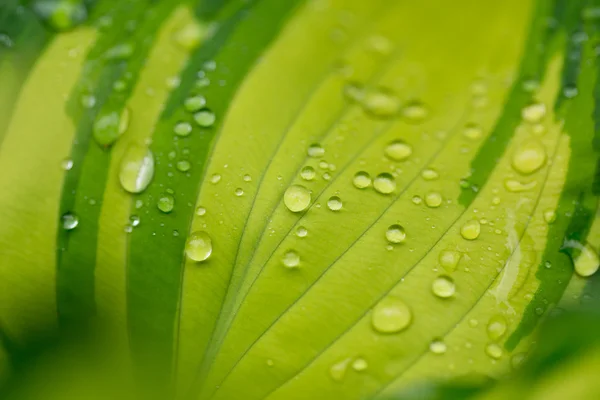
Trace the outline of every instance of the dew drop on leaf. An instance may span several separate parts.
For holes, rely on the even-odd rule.
[[[485,353],[490,357],[494,359],[499,359],[502,357],[503,353],[502,348],[497,344],[495,343],[491,343],[485,346]]]
[[[373,183],[374,189],[378,192],[382,194],[389,194],[393,192],[396,188],[396,183],[394,178],[391,174],[387,173],[381,173],[375,178]]]
[[[70,159],[64,159],[61,163],[61,167],[64,171],[68,171],[72,169],[73,165],[73,161]]]
[[[122,187],[127,191],[131,193],[139,193],[145,190],[151,182],[154,172],[154,158],[151,151],[147,148],[133,143],[126,151],[122,159],[120,167],[119,178]]]
[[[533,173],[540,169],[546,162],[546,152],[542,144],[536,140],[530,139],[520,144],[512,156],[512,167],[518,172],[525,175],[528,175]]]
[[[207,128],[213,126],[216,120],[216,116],[215,115],[212,111],[208,109],[204,109],[194,114],[194,119],[196,123],[198,126]]]
[[[200,216],[204,216],[205,215],[207,210],[206,209],[205,207],[199,206],[196,210],[196,215]]]
[[[483,133],[483,130],[479,125],[475,124],[467,124],[463,132],[463,135],[467,138],[471,140],[475,140],[480,139]]]
[[[440,339],[435,339],[430,343],[429,348],[432,353],[440,355],[446,353],[447,349],[447,345]]]
[[[285,191],[284,196],[284,203],[289,210],[293,212],[300,212],[306,209],[310,205],[311,199],[311,195],[309,190],[303,186],[297,185],[292,185]]]
[[[435,170],[431,168],[425,168],[421,173],[421,177],[425,180],[429,181],[434,180],[439,178],[439,173]]]
[[[237,197],[239,197],[243,196],[244,192],[242,188],[236,188],[234,192]]]
[[[537,181],[525,182],[526,183],[513,179],[506,179],[504,182],[504,187],[510,192],[517,193],[527,191],[532,189],[537,185]]]
[[[527,106],[522,109],[521,113],[523,120],[529,123],[539,123],[543,119],[546,114],[546,108],[545,104],[541,103],[535,103]]]
[[[243,181],[246,182],[251,182],[252,180],[251,176],[249,174],[245,174],[243,177]]]
[[[174,132],[177,136],[184,137],[188,136],[192,131],[192,126],[190,123],[186,122],[180,122],[176,124],[174,128]]]
[[[209,258],[212,252],[212,241],[210,237],[206,232],[202,231],[194,231],[189,237],[186,243],[185,250],[187,257],[193,261],[200,262],[204,261]]]
[[[312,143],[308,148],[307,153],[310,157],[317,158],[324,156],[325,152],[324,148],[319,144],[317,143]]]
[[[468,221],[462,226],[460,231],[461,235],[464,239],[470,240],[474,240],[478,238],[480,234],[481,228],[480,222],[474,219],[469,221]]]
[[[167,193],[163,193],[159,198],[157,202],[157,205],[158,209],[164,213],[169,213],[174,209],[175,201],[174,197],[171,194]]]
[[[367,172],[363,171],[359,171],[354,175],[353,180],[353,184],[356,188],[360,189],[364,189],[369,187],[372,183],[372,181],[371,177]]]
[[[362,100],[362,106],[366,112],[376,117],[383,118],[388,118],[396,116],[400,110],[401,106],[400,100],[396,94],[387,89],[381,88],[366,91]]]
[[[404,242],[406,238],[406,234],[405,230],[401,225],[395,224],[390,226],[389,226],[385,234],[387,241],[391,243],[398,244]]]
[[[422,198],[420,196],[416,195],[414,196],[413,196],[411,200],[414,203],[412,204],[418,205],[422,204]]]
[[[313,167],[309,166],[304,166],[301,170],[300,174],[301,178],[307,181],[310,181],[314,179],[316,175],[316,173]]]
[[[35,13],[53,29],[57,31],[66,31],[82,23],[86,20],[88,15],[87,10],[83,1],[44,0],[34,0],[31,6]]]
[[[141,221],[140,217],[136,215],[131,215],[130,218],[130,224],[134,227],[140,226],[139,225]]]
[[[121,127],[121,119],[118,113],[113,111],[102,115],[99,115],[94,124],[93,129],[93,137],[98,144],[104,147],[112,145],[124,132]]]
[[[185,50],[189,51],[194,49],[198,47],[200,43],[207,33],[208,28],[195,21],[187,24],[182,27],[175,33],[174,37],[175,43]]]
[[[342,209],[343,204],[340,198],[341,197],[335,196],[331,196],[327,202],[327,204],[328,208],[332,211],[338,211]]]
[[[206,104],[206,100],[204,96],[198,95],[196,96],[188,97],[184,102],[184,107],[186,111],[191,112],[196,112],[201,110]]]
[[[404,106],[401,112],[402,116],[405,121],[412,123],[421,123],[427,118],[429,114],[428,110],[422,103],[417,101],[413,101]]]
[[[487,326],[487,334],[491,340],[495,341],[502,337],[506,333],[507,329],[507,323],[505,318],[500,315],[496,315],[491,318]]]
[[[575,240],[564,240],[563,248],[575,249],[579,252],[573,262],[575,271],[579,275],[583,277],[588,277],[596,273],[600,266],[600,258],[597,252],[588,244],[583,244]]]
[[[451,272],[455,270],[460,260],[461,255],[458,251],[448,250],[444,250],[439,253],[438,259],[439,263],[446,271]]]
[[[398,139],[391,142],[386,146],[384,150],[384,154],[390,159],[394,161],[403,161],[407,159],[412,153],[412,146],[402,140]]]
[[[543,217],[546,223],[550,224],[556,221],[556,213],[553,209],[549,209],[545,211],[544,210]]]
[[[79,222],[79,218],[75,214],[71,213],[67,213],[62,216],[62,223],[63,229],[69,231],[74,229],[78,226]]]
[[[215,184],[221,181],[221,175],[217,173],[214,173],[211,177],[210,179],[211,183]]]
[[[438,277],[433,281],[432,286],[432,291],[437,297],[444,298],[448,298],[452,297],[455,293],[456,288],[453,279],[448,276],[443,275]]]
[[[343,380],[344,378],[349,365],[352,360],[351,358],[347,358],[347,359],[342,360],[332,365],[329,370],[330,377],[335,381],[339,382]]]
[[[428,207],[432,208],[436,208],[440,206],[442,203],[443,199],[441,195],[437,192],[430,192],[426,194],[425,199],[425,203]]]
[[[185,160],[180,160],[182,161],[178,161],[176,165],[177,170],[181,172],[186,172],[190,170],[191,168],[191,164],[189,161]]]
[[[352,363],[352,369],[358,372],[364,371],[368,368],[368,364],[366,360],[362,358],[356,358]]]
[[[295,268],[299,266],[300,264],[300,257],[298,253],[293,250],[289,250],[284,253],[284,254],[282,258],[282,263],[285,267],[290,268]]]
[[[296,229],[296,235],[301,238],[303,238],[307,236],[308,234],[308,230],[303,226],[301,226]]]
[[[377,332],[384,333],[397,333],[407,328],[410,324],[412,320],[412,314],[408,306],[404,302],[397,298],[393,297],[386,297],[377,304],[372,311],[371,322],[373,327]]]

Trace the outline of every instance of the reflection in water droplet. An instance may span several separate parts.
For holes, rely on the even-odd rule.
[[[600,257],[594,248],[588,243],[583,244],[576,240],[566,240],[563,244],[563,249],[573,249],[576,258],[573,260],[575,272],[582,277],[588,277],[596,273],[600,266]]]
[[[448,276],[442,275],[435,279],[432,284],[432,290],[435,295],[441,298],[448,298],[452,297],[455,293],[455,284],[452,278]]]
[[[187,257],[193,261],[200,262],[204,261],[209,258],[212,252],[212,241],[210,237],[206,232],[202,231],[194,231],[189,237],[186,243],[185,250]]]
[[[78,225],[79,221],[79,219],[75,214],[71,213],[67,213],[62,216],[62,223],[63,229],[67,230],[71,230],[75,229]]]
[[[425,203],[428,207],[432,208],[436,208],[440,206],[443,200],[442,195],[436,192],[431,192],[426,194],[425,199]]]
[[[375,178],[373,183],[374,189],[378,192],[382,194],[389,194],[393,192],[396,188],[396,183],[394,178],[391,174],[387,173],[381,173]]]
[[[398,244],[404,242],[406,238],[406,234],[405,230],[401,225],[395,224],[390,226],[389,226],[385,234],[387,240],[391,243]]]
[[[138,227],[141,221],[140,217],[136,215],[131,215],[130,218],[130,222],[133,227]]]
[[[194,119],[197,125],[207,128],[213,126],[216,120],[216,116],[215,115],[211,110],[205,109],[203,110],[198,112],[194,114]]]
[[[439,355],[446,353],[447,349],[447,345],[440,339],[434,339],[430,344],[429,348],[432,353],[437,354],[441,354]]]
[[[372,185],[372,180],[370,176],[367,172],[363,171],[359,171],[354,175],[353,179],[353,183],[356,188],[361,189],[367,188]]]
[[[460,230],[461,236],[465,239],[470,240],[474,240],[478,238],[480,234],[481,228],[480,224],[478,220],[469,220],[471,221],[467,221],[461,228],[461,232]]]
[[[518,172],[525,175],[532,174],[541,168],[545,163],[547,158],[545,149],[541,143],[535,140],[530,139],[520,144],[512,155],[512,167]]]
[[[175,201],[174,197],[171,194],[167,193],[163,193],[159,198],[157,202],[157,206],[159,210],[165,213],[169,213],[174,209]]]
[[[308,189],[303,186],[297,185],[292,185],[285,191],[284,198],[284,203],[289,210],[293,212],[300,212],[306,209],[310,205],[311,199],[311,195]]]
[[[412,146],[402,140],[398,139],[391,142],[386,146],[384,150],[384,154],[390,159],[394,161],[403,161],[407,159],[412,153]]]
[[[299,226],[296,231],[296,235],[301,238],[303,238],[307,236],[308,235],[308,231],[305,227],[301,226]]]
[[[494,359],[499,359],[502,357],[503,353],[502,348],[497,344],[495,343],[491,343],[486,346],[485,351],[488,356]]]
[[[507,323],[504,317],[500,315],[496,315],[491,318],[487,326],[487,331],[488,335],[491,340],[495,341],[502,337],[506,333],[507,329]]]
[[[145,147],[132,143],[126,151],[121,162],[119,175],[120,183],[125,190],[131,193],[139,193],[145,190],[151,182],[154,172],[154,158],[151,151]]]
[[[312,157],[316,158],[324,156],[325,152],[324,148],[319,144],[317,143],[313,143],[315,144],[311,144],[308,148],[307,153],[310,157]]]
[[[546,108],[545,104],[541,103],[534,103],[523,108],[521,113],[524,121],[531,123],[539,123],[543,119],[546,114]]]
[[[289,250],[283,255],[282,259],[282,263],[285,267],[290,268],[295,268],[299,266],[300,262],[300,258],[299,254],[295,251],[293,250]]]
[[[313,167],[309,166],[304,166],[301,170],[300,174],[301,178],[307,181],[310,181],[314,179],[316,175],[316,172]]]
[[[337,196],[333,196],[331,197],[330,197],[327,203],[328,208],[333,211],[340,211],[343,205],[341,199]]]
[[[440,252],[438,259],[440,264],[446,271],[451,272],[455,270],[460,260],[461,256],[459,252],[451,250],[444,250]]]
[[[410,324],[412,320],[412,314],[408,306],[398,298],[392,297],[386,297],[377,304],[373,309],[371,317],[371,322],[374,329],[381,333],[397,333],[407,328]]]
[[[73,161],[70,159],[64,159],[61,163],[61,167],[63,170],[68,171],[72,169],[73,165]]]

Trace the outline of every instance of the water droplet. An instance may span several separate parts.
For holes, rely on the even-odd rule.
[[[297,185],[292,185],[285,191],[284,196],[284,203],[289,210],[293,212],[300,212],[305,210],[310,204],[311,200],[311,196],[310,191],[303,186]]]
[[[574,85],[566,85],[563,89],[563,94],[565,97],[570,99],[576,97],[578,94],[578,88]]]
[[[329,165],[327,161],[323,160],[319,162],[319,168],[326,170],[329,168]]]
[[[296,231],[296,235],[301,238],[303,238],[307,236],[308,235],[308,231],[305,227],[301,226],[299,227],[298,227]]]
[[[387,240],[391,243],[398,244],[404,242],[406,238],[406,234],[405,230],[401,225],[395,224],[390,226],[389,226],[385,234]]]
[[[440,206],[443,200],[442,195],[436,192],[430,192],[426,194],[425,199],[425,203],[428,207],[432,208],[436,208]]]
[[[446,271],[451,272],[455,270],[459,262],[462,254],[457,251],[449,250],[442,250],[439,255],[438,260],[440,264]]]
[[[121,161],[119,177],[122,187],[127,191],[131,193],[139,193],[145,190],[151,182],[154,172],[154,158],[151,151],[147,148],[136,144],[131,144],[125,153]]]
[[[270,359],[266,360],[266,362],[267,366],[271,367],[274,366],[274,361],[271,359]]]
[[[246,182],[250,182],[252,179],[250,175],[249,174],[245,174],[243,177],[243,181]]]
[[[192,131],[192,126],[190,123],[186,122],[180,122],[175,125],[174,129],[174,133],[179,136],[184,137],[188,136]]]
[[[502,348],[497,344],[495,343],[491,343],[486,346],[485,351],[488,356],[494,359],[499,359],[502,357],[503,353]]]
[[[307,153],[310,157],[312,157],[316,158],[324,156],[325,152],[324,148],[319,144],[317,143],[313,143],[315,144],[311,144],[308,148]]]
[[[89,109],[93,108],[96,104],[96,99],[94,95],[90,94],[86,94],[81,97],[81,104],[84,108]]]
[[[583,244],[575,240],[566,240],[562,247],[564,248],[577,249],[579,252],[574,261],[574,269],[577,274],[583,277],[588,277],[596,273],[600,266],[600,258],[597,252],[588,244]]]
[[[198,112],[194,114],[194,120],[198,126],[207,128],[213,126],[216,120],[216,116],[215,115],[212,111],[208,109],[204,109],[204,110]]]
[[[239,197],[243,196],[244,192],[242,188],[236,188],[234,194],[235,192],[235,195]]]
[[[295,268],[299,266],[300,264],[300,257],[298,253],[296,251],[292,250],[287,250],[289,251],[285,252],[282,258],[282,263],[285,267],[290,268]]]
[[[551,209],[549,209],[545,211],[544,210],[543,217],[546,223],[550,224],[556,221],[556,214],[555,210]]]
[[[170,213],[174,208],[175,201],[174,197],[170,194],[166,193],[163,193],[159,198],[157,202],[157,206],[159,210],[165,213]]]
[[[327,202],[327,204],[328,208],[333,211],[340,211],[343,205],[341,200],[340,197],[336,196],[331,196]]]
[[[185,250],[187,257],[193,261],[200,262],[204,261],[209,258],[212,252],[212,241],[210,237],[206,232],[202,231],[194,231],[189,237],[186,243]]]
[[[433,169],[429,168],[425,168],[421,173],[421,177],[424,179],[429,181],[434,180],[439,178],[439,175],[437,171]]]
[[[473,328],[477,327],[479,324],[478,320],[474,319],[470,319],[469,322],[469,326]]]
[[[104,53],[103,57],[107,60],[111,60],[115,61],[120,60],[125,60],[129,58],[134,53],[135,47],[132,43],[122,43],[114,46],[109,49]]]
[[[468,221],[462,226],[460,231],[461,235],[464,239],[470,240],[474,240],[478,238],[480,234],[481,228],[479,220],[472,220]]]
[[[389,118],[397,115],[401,107],[400,98],[388,89],[381,88],[369,90],[364,94],[364,98],[362,99],[362,103],[364,110],[375,117],[384,118]]]
[[[513,179],[506,179],[504,182],[504,186],[508,191],[517,193],[527,191],[532,189],[537,185],[537,181],[525,182],[526,183]]]
[[[182,160],[177,162],[176,167],[180,172],[186,172],[190,170],[191,168],[191,164],[189,161],[185,160]]]
[[[440,355],[446,353],[447,349],[447,345],[440,339],[434,339],[430,344],[429,348],[432,353]]]
[[[368,364],[366,360],[362,358],[356,358],[352,363],[352,367],[355,371],[360,372],[365,370],[368,368]]]
[[[316,175],[316,173],[313,167],[309,166],[304,166],[301,170],[300,174],[301,178],[307,181],[310,181],[314,179]]]
[[[349,82],[344,86],[343,91],[344,96],[350,101],[359,103],[362,102],[365,96],[365,91],[362,86],[358,84],[353,82]]]
[[[394,161],[403,161],[407,159],[412,153],[412,146],[411,146],[402,140],[398,139],[391,142],[386,146],[384,150],[384,154],[390,159]]]
[[[111,112],[99,116],[96,120],[93,127],[93,137],[98,144],[105,147],[112,145],[121,135],[124,131],[121,126],[121,116],[116,112]]]
[[[215,184],[221,181],[221,175],[217,173],[216,173],[212,175],[210,179],[211,183]]]
[[[202,40],[206,35],[208,31],[207,26],[201,24],[196,21],[188,23],[181,28],[175,33],[174,38],[175,42],[183,49],[189,51],[197,48]]]
[[[386,297],[377,304],[372,311],[371,320],[372,325],[375,330],[381,333],[397,333],[407,328],[410,324],[412,320],[412,314],[408,306],[398,298],[390,297]]]
[[[200,95],[195,95],[197,96],[188,97],[184,102],[184,107],[186,111],[191,112],[197,112],[201,110],[206,104],[206,99],[205,97]]]
[[[372,185],[372,180],[370,176],[367,172],[363,171],[359,171],[354,175],[353,179],[353,183],[355,187],[359,189],[363,189],[367,188]]]
[[[545,104],[541,103],[534,103],[523,108],[521,113],[523,120],[529,123],[538,123],[545,117],[546,113],[546,108]]]
[[[63,170],[68,171],[72,169],[73,165],[73,161],[70,159],[64,159],[61,163],[61,167]]]
[[[487,326],[487,331],[488,335],[491,340],[495,341],[502,337],[506,333],[507,329],[507,323],[504,317],[500,315],[496,315],[491,318]]]
[[[331,179],[331,175],[327,172],[323,174],[322,177],[325,181],[329,181]]]
[[[206,208],[201,206],[199,206],[196,210],[196,215],[200,216],[204,216],[206,213]]]
[[[422,202],[422,198],[420,196],[416,195],[412,197],[411,201],[416,205],[420,205]]]
[[[329,372],[332,379],[339,382],[343,380],[345,376],[346,372],[351,361],[351,358],[347,358],[332,365],[330,368]]]
[[[385,194],[389,194],[393,192],[396,188],[396,183],[394,178],[391,174],[387,173],[380,173],[374,180],[373,185],[375,190],[380,193]]]
[[[392,51],[393,45],[392,41],[384,36],[378,35],[373,35],[368,38],[368,48],[372,51],[384,55],[388,54]]]
[[[426,107],[421,103],[417,101],[414,101],[407,104],[402,110],[402,115],[404,119],[408,122],[415,123],[419,123],[423,121],[427,118],[429,113]]]
[[[471,140],[475,140],[480,139],[483,133],[483,130],[479,125],[473,124],[469,124],[465,126],[463,133],[465,137]]]
[[[130,218],[130,223],[132,227],[138,227],[141,221],[140,217],[136,215],[131,215]]]
[[[84,22],[88,18],[87,10],[83,1],[69,1],[47,0],[35,0],[31,6],[34,11],[38,16],[41,19],[53,29],[57,31],[66,31]]]
[[[530,139],[520,144],[512,155],[512,167],[518,172],[525,175],[528,175],[533,173],[540,169],[545,163],[547,158],[545,149],[541,143],[536,140]]]
[[[435,295],[441,298],[448,298],[452,297],[455,293],[456,288],[453,279],[446,275],[442,275],[433,280],[432,286],[432,290]]]
[[[69,231],[74,229],[78,226],[79,220],[79,219],[75,214],[71,213],[67,213],[62,216],[62,225],[65,230]]]

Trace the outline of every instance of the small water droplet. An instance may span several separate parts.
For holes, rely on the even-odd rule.
[[[182,27],[175,33],[174,38],[175,42],[183,49],[189,51],[194,49],[198,47],[201,42],[208,32],[207,26],[203,25],[196,21],[194,21],[187,24]]]
[[[550,224],[556,221],[556,214],[555,210],[551,209],[549,209],[545,211],[544,210],[543,217],[546,223]]]
[[[525,175],[528,175],[533,173],[540,169],[546,162],[547,157],[545,149],[541,143],[536,140],[530,139],[520,144],[512,155],[512,167],[518,172]]]
[[[476,319],[470,319],[469,322],[469,326],[473,328],[477,327],[479,324],[478,320]]]
[[[180,172],[186,172],[190,170],[191,168],[191,164],[189,161],[185,160],[181,160],[177,162],[176,167]]]
[[[368,368],[368,364],[366,360],[362,358],[356,358],[352,363],[352,367],[355,371],[360,372],[365,370]]]
[[[381,173],[375,178],[373,183],[374,189],[378,192],[382,194],[389,194],[393,192],[396,188],[396,183],[394,178],[391,174],[387,173]]]
[[[349,82],[344,86],[343,91],[344,96],[350,101],[359,103],[363,101],[365,95],[365,91],[363,87],[357,83],[353,82]]]
[[[190,123],[186,122],[180,122],[175,125],[174,129],[174,133],[179,136],[184,137],[188,136],[192,131],[192,126]]]
[[[506,333],[507,329],[507,323],[505,318],[500,315],[496,315],[491,318],[487,326],[487,331],[488,335],[491,340],[495,341],[502,337]]]
[[[300,264],[300,257],[298,253],[293,250],[289,250],[284,253],[284,254],[282,258],[282,263],[285,267],[290,268],[295,268],[299,266]]]
[[[324,156],[325,152],[324,148],[319,144],[317,143],[313,143],[315,144],[311,144],[308,148],[307,153],[310,157],[312,157],[316,158]]]
[[[422,198],[420,196],[416,195],[414,196],[413,196],[411,200],[415,205],[419,205],[422,204]]]
[[[303,238],[307,236],[308,235],[308,231],[305,227],[301,226],[299,227],[298,227],[296,231],[296,235],[301,238]]]
[[[114,46],[109,49],[104,53],[103,57],[107,60],[119,61],[128,59],[134,53],[135,47],[132,43],[121,43]]]
[[[446,275],[442,275],[433,280],[432,287],[432,292],[437,296],[441,298],[448,298],[452,297],[455,293],[456,288],[453,279]]]
[[[186,243],[185,250],[187,257],[193,261],[200,262],[204,261],[209,258],[212,252],[212,241],[210,237],[206,232],[202,231],[194,231],[189,237]]]
[[[480,138],[483,134],[483,130],[479,125],[475,124],[469,124],[465,126],[463,133],[465,137],[471,140],[476,140]]]
[[[208,109],[204,109],[194,114],[194,119],[197,125],[201,127],[207,128],[213,126],[216,120],[216,116],[215,115],[212,111]]]
[[[83,1],[69,1],[47,0],[35,0],[31,5],[31,7],[38,17],[41,19],[53,29],[57,31],[67,31],[84,22],[88,16],[87,9]]]
[[[174,197],[170,194],[166,193],[163,193],[159,198],[157,202],[157,206],[159,210],[165,213],[169,213],[174,209],[175,201]]]
[[[344,378],[349,365],[351,361],[351,357],[346,359],[342,360],[334,364],[330,367],[329,372],[331,377],[334,381],[341,382]]]
[[[390,90],[383,88],[379,88],[366,91],[362,100],[362,106],[367,113],[379,118],[389,118],[397,115],[401,107],[400,99]]]
[[[439,178],[439,173],[435,170],[430,168],[426,168],[421,172],[421,176],[423,179],[428,181],[435,180]]]
[[[513,179],[506,179],[504,182],[504,186],[509,192],[513,192],[515,193],[527,191],[533,189],[537,185],[537,181],[525,182],[521,182],[517,180]]]
[[[62,216],[62,223],[63,229],[67,230],[68,231],[75,229],[78,225],[79,221],[79,219],[75,214],[71,213],[67,213]]]
[[[545,117],[546,113],[546,108],[545,104],[541,103],[535,103],[527,106],[522,109],[521,113],[523,120],[529,123],[538,123]]]
[[[571,99],[577,96],[578,94],[578,88],[574,85],[566,85],[563,89],[563,94],[566,98]]]
[[[307,181],[310,181],[314,179],[316,175],[316,173],[313,167],[309,166],[304,166],[301,170],[300,174],[301,178]]]
[[[323,160],[319,162],[319,168],[324,169],[322,170],[327,170],[329,167],[329,163],[327,161]]]
[[[447,346],[443,340],[439,339],[434,339],[430,344],[429,348],[432,353],[440,355],[446,353],[447,349]]]
[[[64,159],[61,163],[61,167],[63,170],[68,171],[72,169],[73,165],[73,161],[70,159]]]
[[[112,145],[124,132],[121,122],[121,116],[116,112],[111,112],[98,116],[93,127],[93,137],[98,144],[104,147]]]
[[[495,343],[491,343],[486,346],[485,351],[488,356],[494,359],[499,359],[502,357],[503,353],[502,348],[497,344]]]
[[[284,203],[289,210],[293,212],[299,212],[303,211],[310,205],[311,199],[311,195],[308,189],[303,186],[297,185],[292,185],[285,191],[284,198]]]
[[[386,146],[384,150],[384,154],[390,159],[394,161],[403,161],[407,159],[412,153],[412,146],[402,140],[398,139],[391,142]]]
[[[355,187],[359,189],[363,189],[367,188],[372,185],[372,180],[370,176],[367,172],[363,171],[359,171],[354,175],[353,179],[353,183]]]
[[[322,175],[323,180],[328,181],[331,179],[331,175],[327,172]]]
[[[236,196],[239,197],[243,196],[244,192],[242,188],[236,188],[234,193],[235,193]]]
[[[184,106],[185,110],[192,113],[200,111],[206,104],[206,99],[205,97],[200,95],[195,95],[197,96],[188,97],[184,102]]]
[[[121,186],[127,191],[131,193],[140,193],[146,189],[151,182],[154,172],[154,158],[151,151],[147,148],[136,144],[131,144],[125,153],[121,161],[119,176]]]
[[[136,215],[131,215],[130,218],[130,223],[132,227],[138,227],[141,221],[140,217]]]
[[[419,123],[423,121],[427,118],[429,113],[426,107],[420,102],[416,101],[413,101],[404,106],[402,110],[402,115],[404,119],[408,122],[413,123]]]
[[[462,226],[460,231],[461,235],[464,239],[470,240],[474,240],[478,238],[480,234],[481,228],[480,222],[474,219],[469,221],[468,221]]]
[[[200,216],[204,216],[205,215],[207,210],[206,209],[205,207],[199,206],[196,210],[196,215]]]
[[[245,174],[243,177],[243,181],[246,182],[251,182],[252,179],[250,175],[249,174]]]
[[[393,45],[392,41],[384,36],[378,35],[373,35],[368,38],[368,42],[367,44],[369,49],[374,52],[378,53],[382,55],[387,55],[392,51]]]
[[[408,306],[404,302],[397,298],[393,297],[386,297],[377,304],[373,309],[371,317],[371,322],[374,329],[381,333],[397,333],[407,328],[410,324],[412,320],[412,314]]]
[[[443,200],[442,195],[437,192],[430,192],[426,194],[425,199],[425,203],[428,207],[432,208],[436,208],[440,206],[442,204]]]
[[[398,244],[404,242],[406,238],[406,232],[404,228],[400,225],[399,224],[396,224],[389,226],[385,234],[387,241],[391,243]]]
[[[438,260],[440,264],[446,271],[451,272],[455,270],[459,262],[462,254],[457,251],[449,250],[444,250],[439,253]]]
[[[328,208],[333,211],[340,211],[343,205],[341,200],[340,197],[336,196],[331,196],[327,202],[327,204]]]
[[[274,366],[274,361],[271,359],[267,359],[266,362],[267,366],[271,367]]]

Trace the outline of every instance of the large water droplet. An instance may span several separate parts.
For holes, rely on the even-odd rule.
[[[136,144],[131,144],[123,156],[121,163],[119,175],[120,183],[125,190],[131,193],[139,193],[145,190],[151,182],[154,172],[154,159],[151,151],[147,148]]]
[[[353,183],[356,188],[361,189],[367,188],[372,185],[372,180],[370,176],[367,172],[363,171],[359,171],[354,175],[353,179]]]
[[[309,190],[303,186],[297,185],[292,185],[285,191],[284,198],[284,203],[289,210],[293,212],[300,212],[306,209],[310,205],[311,199],[311,195]]]
[[[164,213],[169,213],[174,209],[175,201],[174,197],[171,194],[167,193],[163,193],[159,198],[157,202],[157,205],[158,209]]]
[[[497,344],[495,343],[491,343],[486,346],[485,351],[488,356],[494,359],[499,359],[502,357],[503,353],[502,348]]]
[[[202,231],[194,231],[189,237],[186,243],[185,250],[187,257],[193,261],[200,262],[204,261],[209,258],[212,252],[212,241],[210,237],[206,232]]]
[[[79,219],[75,214],[71,213],[67,213],[62,216],[62,223],[63,229],[67,230],[71,230],[75,229],[78,225],[79,221]]]
[[[375,190],[380,193],[385,194],[389,194],[393,192],[396,188],[396,183],[394,178],[391,174],[387,173],[380,173],[374,180],[373,185]]]
[[[197,96],[188,97],[184,102],[184,107],[186,111],[191,112],[197,112],[201,110],[206,104],[206,99],[205,97],[200,95],[195,95]]]
[[[362,358],[356,358],[352,363],[352,367],[355,371],[360,372],[365,370],[368,368],[368,364],[366,360]]]
[[[371,320],[372,325],[375,330],[381,333],[397,333],[407,328],[410,324],[412,320],[412,314],[408,306],[404,302],[397,298],[393,297],[386,297],[377,304],[372,311]]]
[[[428,207],[432,208],[436,208],[440,206],[442,204],[443,200],[443,199],[440,193],[436,192],[430,192],[426,194],[425,199],[425,203]]]
[[[215,115],[212,111],[208,109],[204,109],[194,114],[194,119],[196,123],[198,126],[207,128],[213,126],[216,120],[216,116]]]
[[[404,242],[406,238],[406,234],[405,230],[401,225],[395,224],[390,226],[389,226],[385,234],[387,240],[391,243],[398,244]]]
[[[504,317],[500,315],[496,315],[491,318],[487,326],[487,333],[491,340],[495,341],[502,337],[506,333],[507,329],[507,323]]]
[[[121,135],[124,131],[122,127],[120,115],[115,111],[98,116],[93,127],[93,137],[98,144],[105,147],[112,145]]]
[[[343,205],[341,200],[340,197],[336,196],[331,196],[333,197],[330,197],[327,203],[328,208],[333,211],[337,211],[341,210]]]
[[[298,253],[296,251],[292,250],[287,250],[289,251],[285,252],[282,258],[282,263],[285,267],[290,268],[295,268],[299,266],[300,264],[300,257]]]
[[[412,146],[402,140],[398,139],[391,142],[386,146],[384,150],[384,154],[390,159],[394,161],[403,161],[407,159],[412,153]]]
[[[583,277],[588,277],[596,273],[600,266],[600,258],[597,252],[588,244],[583,244],[575,240],[566,240],[563,245],[563,248],[568,248],[578,250],[579,252],[574,261],[574,269],[577,274]]]
[[[451,250],[444,250],[440,252],[438,259],[440,264],[446,271],[451,272],[455,270],[460,260],[461,256],[459,252]]]
[[[452,297],[455,293],[456,288],[453,279],[446,275],[442,275],[433,280],[432,287],[432,292],[437,296],[441,298],[448,298]]]
[[[301,169],[301,170],[300,174],[301,178],[305,180],[310,181],[314,179],[316,175],[316,172],[314,168],[310,166],[306,166]]]
[[[469,221],[468,221],[462,226],[460,231],[461,235],[464,239],[470,240],[474,240],[478,238],[480,234],[481,228],[480,222],[474,219]]]
[[[512,155],[512,167],[519,173],[527,175],[537,171],[545,164],[547,158],[545,149],[541,143],[536,140],[530,139],[520,144]]]

